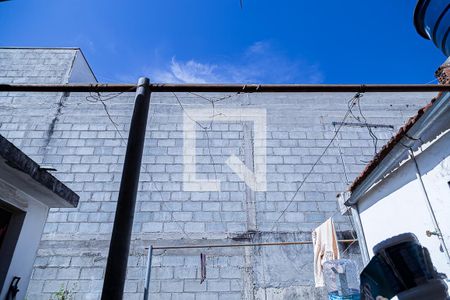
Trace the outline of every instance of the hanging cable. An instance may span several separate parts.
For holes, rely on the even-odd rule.
[[[358,100],[357,103],[357,107],[360,115],[363,120],[362,124],[363,123],[367,129],[373,141],[374,147],[374,155],[376,155],[378,151],[377,149],[378,139],[378,138],[373,131],[371,127],[368,123],[366,118],[363,113],[361,107],[360,100]],[[362,121],[358,119],[360,122]]]
[[[195,96],[205,100],[211,104],[212,113],[210,122],[208,126],[202,124],[190,116],[187,112],[183,104],[178,96],[174,91],[172,93],[180,107],[184,115],[200,127],[203,131],[206,137],[207,143],[208,154],[213,168],[214,174],[214,179],[218,181],[218,174],[216,166],[217,165],[211,151],[210,138],[208,131],[211,131],[213,126],[215,116],[221,115],[221,113],[217,114],[215,112],[215,104],[216,102],[224,100],[237,96],[240,92],[235,94],[229,95],[215,99],[212,99],[202,95],[195,93],[189,93]],[[220,220],[220,224],[221,224],[225,227],[222,215],[219,211],[218,215]],[[228,231],[225,229],[225,234]]]
[[[167,210],[170,210],[165,203],[166,202],[163,197],[162,194],[161,190],[158,188],[154,182],[153,180],[152,182],[153,186],[154,186],[158,193],[161,199],[161,201],[162,205],[166,207]],[[191,238],[185,231],[181,225],[175,220],[174,219],[174,223],[179,227],[182,232],[187,238],[187,239],[191,239]]]
[[[124,91],[116,93],[110,93],[103,95],[99,92],[94,93],[89,91],[89,95],[85,97],[86,101],[93,103],[97,103],[100,102],[109,120],[114,127],[116,132],[117,132],[125,146],[127,145],[127,141],[126,140],[123,136],[120,130],[118,125],[113,119],[105,102],[114,99],[127,92],[132,92],[133,89],[130,88],[128,91]]]
[[[319,163],[322,158],[326,153],[336,138],[345,121],[352,112],[352,109],[355,105],[357,100],[363,95],[358,92],[348,101],[350,103],[347,111],[345,114],[341,123],[335,132],[335,133],[316,161],[314,163],[299,185],[294,194],[289,201],[288,204],[277,219],[273,224],[270,231],[274,231],[273,230],[275,226],[283,216],[289,208],[295,199],[296,196],[310,175],[313,173],[314,169]]]

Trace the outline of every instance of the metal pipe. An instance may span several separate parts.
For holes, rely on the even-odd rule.
[[[429,197],[423,181],[422,177],[416,158],[412,149],[409,149],[410,156],[413,163],[415,167],[416,172],[416,176],[420,184],[421,188],[421,190],[426,201],[427,208],[431,217],[433,225],[434,225],[436,233],[440,241],[442,247],[447,257],[448,262],[450,262],[450,256],[444,239],[435,214]]]
[[[144,300],[148,300],[149,298],[150,288],[149,290],[151,278],[152,257],[153,253],[153,248],[151,244],[148,250],[147,265],[147,269],[145,281],[144,294]]]
[[[126,275],[131,236],[140,171],[141,165],[150,100],[149,82],[149,78],[140,78],[138,83],[139,87],[136,92],[135,104],[131,122],[127,146],[122,175],[111,239],[101,300],[122,300]]]
[[[152,248],[155,250],[163,250],[184,249],[192,249],[215,248],[226,248],[241,247],[264,246],[276,246],[295,245],[299,245],[312,244],[312,241],[298,241],[296,242],[274,242],[252,243],[230,244],[214,244],[192,245],[187,245],[165,246],[153,246]],[[346,240],[338,240],[338,242],[343,243],[351,243],[357,241],[353,239],[348,239]]]
[[[383,128],[388,128],[394,130],[394,126],[393,125],[379,124],[369,123],[363,124],[365,123],[346,122],[332,122],[332,125],[335,126],[340,126],[359,127],[364,127]]]
[[[355,205],[350,207],[351,212],[357,234],[360,249],[363,262],[364,266],[368,264],[370,260],[367,244],[361,219],[359,209],[357,205]]]
[[[331,84],[149,84],[149,88],[150,92],[159,92],[163,93],[178,92],[207,92],[248,93],[298,93],[303,92],[307,93],[314,92],[351,92],[353,93],[360,92],[439,92],[450,91],[450,85],[436,84]],[[100,83],[96,84],[0,84],[0,92],[131,92],[136,91],[137,85],[131,84],[103,84]]]

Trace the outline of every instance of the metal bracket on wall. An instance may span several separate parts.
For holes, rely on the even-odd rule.
[[[358,127],[363,127],[382,128],[388,128],[393,130],[394,128],[394,126],[393,125],[381,124],[361,123],[343,122],[332,122],[332,125],[335,126],[339,126]]]

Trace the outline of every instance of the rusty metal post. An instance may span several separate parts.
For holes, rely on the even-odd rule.
[[[149,78],[140,78],[136,92],[135,103],[130,128],[120,187],[110,245],[101,299],[104,300],[121,300],[123,296],[132,229],[141,165],[150,100]]]

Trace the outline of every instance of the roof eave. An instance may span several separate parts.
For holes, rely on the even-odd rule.
[[[420,139],[422,135],[434,122],[437,119],[444,114],[449,112],[450,93],[446,92],[441,94],[414,124],[411,128],[405,132],[401,138],[396,143],[386,156],[381,159],[373,170],[360,182],[355,186],[352,187],[352,191],[350,197],[345,203],[346,206],[352,206],[357,204],[358,202],[369,189],[383,178],[390,172],[397,167],[400,162],[408,156],[408,152],[410,148],[415,148],[422,143]]]
[[[21,151],[5,138],[0,135],[0,178],[9,184],[16,187],[50,207],[76,207],[78,204],[79,196],[47,171],[43,169],[35,162]]]

